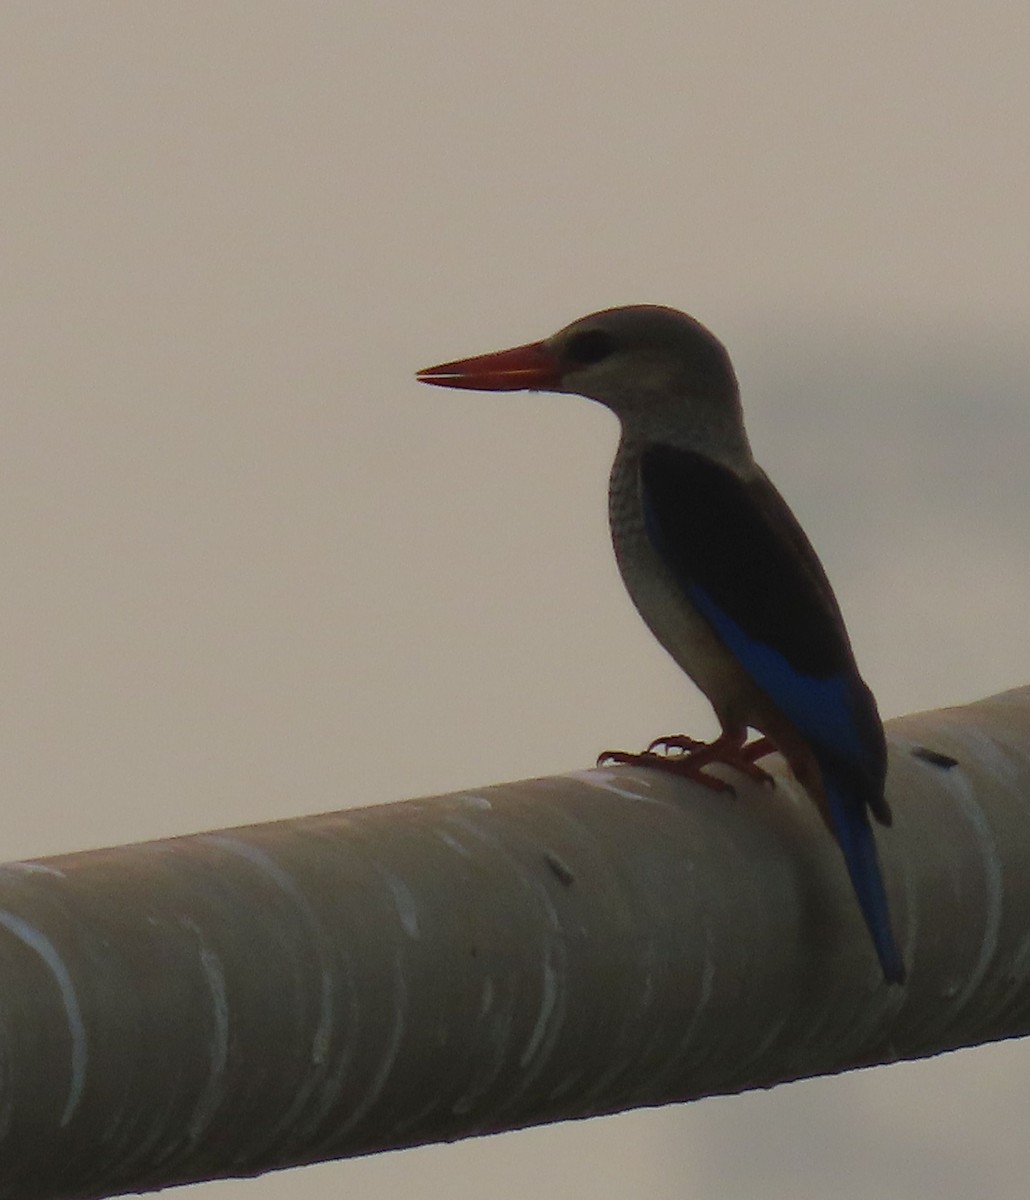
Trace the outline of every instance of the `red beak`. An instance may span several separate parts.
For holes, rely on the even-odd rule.
[[[549,390],[557,387],[561,381],[561,369],[558,361],[541,341],[502,351],[434,366],[418,372],[417,377],[419,381],[438,386],[469,389],[498,391],[517,390]]]

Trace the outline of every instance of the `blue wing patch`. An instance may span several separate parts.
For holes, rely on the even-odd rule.
[[[850,677],[840,674],[825,678],[815,678],[801,673],[778,651],[747,636],[735,621],[718,607],[704,589],[695,584],[688,588],[688,595],[695,606],[714,628],[724,643],[747,673],[775,702],[777,706],[810,743],[817,743],[834,753],[847,758],[863,760],[864,750],[853,710],[853,689]]]

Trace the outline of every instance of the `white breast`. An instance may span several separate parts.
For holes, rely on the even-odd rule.
[[[748,722],[754,685],[718,639],[705,619],[699,614],[652,545],[645,528],[639,473],[639,447],[623,438],[613,465],[609,491],[609,516],[615,556],[627,591],[648,627],[680,667],[706,695],[723,723]]]

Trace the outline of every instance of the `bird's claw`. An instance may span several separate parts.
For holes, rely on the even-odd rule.
[[[611,764],[637,766],[654,769],[689,778],[713,791],[735,795],[735,790],[731,784],[725,780],[704,773],[702,769],[707,762],[695,762],[691,753],[661,754],[649,748],[643,752],[605,751],[597,758],[597,766],[601,767]]]
[[[612,764],[648,767],[690,778],[714,791],[734,793],[733,786],[726,781],[704,773],[703,768],[713,763],[728,765],[749,778],[765,785],[774,785],[772,775],[756,765],[755,760],[775,750],[766,737],[746,745],[725,735],[710,743],[705,743],[685,735],[667,735],[653,740],[643,752],[605,751],[597,759],[597,766]]]

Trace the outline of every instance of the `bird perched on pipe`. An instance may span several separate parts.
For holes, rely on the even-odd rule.
[[[641,754],[614,753],[607,757],[687,774],[716,787],[723,786],[700,771],[716,760],[762,776],[754,761],[775,747],[818,807],[840,847],[886,981],[901,984],[906,972],[894,938],[869,815],[888,826],[892,815],[885,799],[886,745],[875,701],[858,671],[837,602],[819,560],[790,509],[753,458],[743,421],[737,381],[725,347],[695,319],[670,308],[642,305],[605,310],[580,319],[543,341],[429,368],[417,374],[421,381],[440,386],[497,391],[528,389],[581,394],[610,408],[621,422],[621,438],[611,473],[608,509],[616,558],[629,595],[656,638],[711,701],[723,732],[707,746],[685,737],[661,738]],[[749,727],[765,737],[748,746]]]

